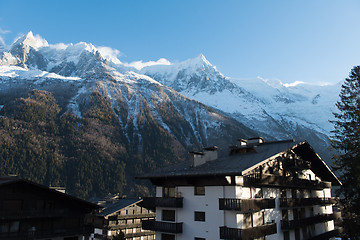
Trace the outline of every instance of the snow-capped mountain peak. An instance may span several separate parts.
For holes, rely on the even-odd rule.
[[[187,65],[192,67],[196,66],[197,67],[202,66],[206,66],[213,67],[213,66],[206,58],[203,54],[200,54],[200,55],[192,59],[189,59],[184,61],[179,64],[181,66],[185,66]]]
[[[17,46],[17,45],[21,45],[24,47],[26,46],[34,48],[36,50],[37,50],[42,47],[46,47],[49,46],[48,42],[40,36],[38,35],[33,35],[32,31],[30,31],[26,34],[19,38],[13,43],[11,48],[13,48]]]
[[[140,73],[151,77],[163,84],[171,87],[177,91],[189,96],[196,94],[201,91],[205,91],[213,93],[225,89],[225,85],[231,88],[233,84],[210,63],[203,54],[201,54],[194,58],[168,65],[149,66],[140,70]]]

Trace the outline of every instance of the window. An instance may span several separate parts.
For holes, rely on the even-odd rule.
[[[163,190],[163,197],[175,197],[175,187],[164,187]]]
[[[175,221],[175,210],[162,210],[162,220],[165,221]]]
[[[175,240],[175,235],[169,234],[163,234],[165,233],[161,234],[161,240]]]
[[[252,225],[253,221],[253,217],[251,213],[245,213],[247,214],[243,214],[243,227],[246,228],[251,228],[253,224]]]
[[[297,189],[292,189],[292,198],[297,198],[301,197],[300,194],[301,194],[299,190]]]
[[[194,194],[197,195],[205,195],[205,187],[203,186],[195,186],[194,190]]]
[[[1,223],[0,226],[0,233],[6,233],[10,232],[12,233],[19,232],[19,221],[12,221],[14,222],[9,222]]]
[[[263,196],[262,188],[255,188],[254,191],[254,197],[257,198],[262,198]]]
[[[287,193],[286,189],[281,189],[281,198],[287,198]]]
[[[265,219],[264,212],[258,212],[253,214],[253,218],[254,226],[259,226],[264,225]]]
[[[314,216],[314,207],[311,207],[310,210],[310,217],[313,216]]]
[[[284,221],[288,221],[288,210],[282,210],[282,220]]]
[[[201,212],[195,211],[194,218],[195,221],[201,221],[205,222],[205,212]]]

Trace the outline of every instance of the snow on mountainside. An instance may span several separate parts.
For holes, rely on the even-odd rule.
[[[296,127],[304,127],[328,136],[333,126],[327,121],[332,118],[332,112],[335,111],[335,102],[337,101],[340,88],[340,84],[332,85],[320,86],[302,83],[287,86],[276,80],[266,80],[261,78],[251,79],[231,79],[224,76],[201,55],[199,57],[179,63],[175,63],[171,65],[145,67],[140,71],[144,74],[152,77],[158,81],[170,86],[186,96],[197,100],[210,106],[217,108],[234,116],[240,121],[257,130],[281,139],[292,137],[297,137]]]
[[[203,55],[183,62],[171,63],[165,59],[148,62],[123,63],[112,54],[112,49],[83,42],[74,44],[50,44],[38,35],[29,32],[9,46],[0,47],[0,143],[0,150],[5,150],[6,161],[3,172],[33,177],[43,176],[44,180],[34,179],[44,184],[59,183],[64,184],[75,194],[84,197],[94,194],[99,195],[113,191],[128,194],[145,191],[144,186],[134,181],[134,176],[187,158],[189,149],[197,151],[206,146],[218,145],[220,156],[228,153],[228,146],[235,144],[237,139],[261,136],[268,140],[294,138],[298,140],[306,139],[325,160],[330,160],[327,148],[329,141],[328,136],[331,126],[329,122],[341,85],[316,86],[305,84],[284,85],[280,81],[257,78],[242,80],[229,78],[220,73]],[[13,159],[26,159],[26,164]],[[18,151],[18,143],[25,143],[19,147],[24,151]],[[39,171],[26,167],[28,163]]]
[[[231,79],[220,73],[203,55],[181,62],[171,63],[164,59],[146,64],[139,62],[133,64],[123,63],[113,56],[107,56],[101,53],[101,49],[87,43],[50,45],[41,37],[30,32],[10,46],[8,51],[0,49],[0,75],[2,83],[6,78],[35,79],[42,81],[46,79],[57,79],[63,81],[86,81],[90,79],[99,81],[106,79],[116,82],[116,86],[124,91],[133,92],[144,95],[147,102],[153,101],[150,93],[142,92],[139,87],[150,84],[179,93],[189,98],[220,110],[228,114],[247,126],[266,136],[272,136],[277,139],[295,138],[300,140],[313,138],[313,142],[320,142],[321,147],[326,147],[329,143],[328,139],[332,126],[328,121],[332,116],[340,89],[340,84],[321,86],[302,83],[290,85],[286,85],[277,80],[266,80],[261,78],[249,79]],[[69,103],[68,108],[80,115],[77,101],[83,92],[78,92]],[[161,122],[158,113],[153,110],[153,115]],[[136,115],[136,103],[131,113]],[[159,102],[164,96],[156,94]],[[171,129],[170,127],[163,124],[164,129]],[[150,104],[151,108],[156,109],[155,105]],[[82,87],[82,91],[88,91]]]
[[[183,96],[170,87],[166,86],[152,78],[142,74],[129,64],[122,63],[116,58],[104,58],[100,49],[88,43],[62,44],[51,45],[39,36],[30,32],[9,46],[9,50],[0,52],[0,93],[4,94],[8,92],[20,92],[16,89],[41,89],[54,92],[56,96],[60,96],[63,106],[70,112],[81,118],[91,99],[90,95],[94,92],[99,92],[110,104],[124,130],[125,134],[130,142],[136,137],[138,145],[142,138],[139,122],[143,121],[145,111],[148,115],[148,120],[153,119],[162,128],[187,147],[198,145],[206,146],[210,144],[215,144],[217,137],[235,135],[230,139],[225,141],[227,145],[237,137],[254,136],[258,134],[231,118],[198,102]],[[6,105],[3,101],[0,95],[0,105]],[[190,66],[196,63],[189,61]],[[218,77],[223,77],[220,73]]]

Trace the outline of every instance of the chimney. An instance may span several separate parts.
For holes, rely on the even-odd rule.
[[[259,145],[263,143],[265,143],[265,139],[261,137],[257,137],[253,138],[250,138],[246,140],[244,139],[239,139],[238,142],[238,147],[242,147],[251,146]]]
[[[205,148],[204,147],[203,152],[190,152],[190,166],[192,167],[196,167],[201,165],[207,162],[215,160],[218,158],[218,154],[217,149],[219,149],[215,146],[211,147]]]
[[[264,138],[260,137],[256,137],[254,138],[250,138],[247,140],[247,144],[250,145],[259,145],[265,142]]]
[[[255,152],[255,147],[265,143],[265,139],[261,137],[257,137],[255,138],[250,138],[246,140],[244,139],[238,139],[238,144],[235,146],[230,146],[230,152],[229,154],[230,156],[236,154],[242,154],[246,153]]]
[[[238,147],[243,147],[247,145],[247,140],[243,139],[238,139]]]

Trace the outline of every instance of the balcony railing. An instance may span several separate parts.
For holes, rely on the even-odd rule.
[[[336,204],[338,200],[336,199],[338,198],[280,198],[280,207],[287,208],[297,207],[306,206],[319,205]]]
[[[141,206],[150,208],[161,207],[165,207],[182,208],[183,206],[183,198],[181,197],[146,197],[143,199],[143,203],[142,201]]]
[[[318,240],[329,239],[333,237],[339,237],[339,236],[342,232],[343,231],[342,228],[339,228],[332,230],[319,235],[313,237],[308,240]]]
[[[305,188],[316,189],[320,190],[326,188],[330,188],[331,186],[331,182],[317,181],[297,178],[291,177],[286,177],[277,175],[269,174],[263,174],[258,173],[254,174],[248,175],[244,177],[244,185],[247,186],[267,186],[278,187],[301,188]]]
[[[125,224],[113,225],[109,225],[108,228],[110,230],[120,230],[130,228],[137,228],[142,226],[141,222],[137,223]]]
[[[155,232],[153,231],[143,231],[139,232],[131,233],[127,233],[123,234],[125,235],[125,238],[131,238],[140,237],[144,236],[155,235]]]
[[[334,214],[325,214],[323,215],[318,215],[306,218],[299,219],[293,220],[282,220],[281,223],[281,229],[284,230],[288,230],[306,226],[328,221],[333,220],[336,218]]]
[[[245,240],[259,238],[269,235],[277,233],[276,223],[270,223],[272,224],[268,224],[245,229],[230,228],[223,226],[225,227],[220,227],[220,239],[228,239]]]
[[[119,220],[132,219],[150,218],[154,218],[156,214],[157,213],[136,213],[134,214],[130,214],[124,215],[118,214],[120,215],[109,216],[108,220],[109,219],[111,221]]]
[[[182,233],[182,231],[183,223],[176,223],[164,222],[149,220],[145,220],[147,221],[142,221],[142,229],[147,230],[157,231],[169,233]]]
[[[275,207],[275,199],[239,199],[221,198],[223,199],[219,199],[219,209],[222,210],[231,210],[244,212],[257,211],[264,209],[276,208]]]

